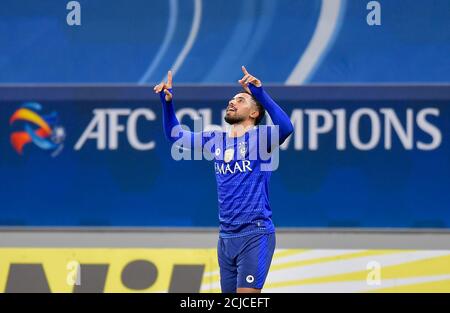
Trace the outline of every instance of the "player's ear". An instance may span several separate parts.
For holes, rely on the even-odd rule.
[[[259,111],[256,109],[255,109],[250,113],[250,117],[251,117],[256,120],[257,119],[259,115]]]

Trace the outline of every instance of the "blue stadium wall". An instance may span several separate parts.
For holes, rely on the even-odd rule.
[[[176,106],[184,124],[191,126],[193,118],[202,119],[205,125],[222,125],[221,114],[227,100],[236,92],[242,64],[263,81],[272,95],[286,110],[295,125],[295,132],[280,153],[280,166],[272,176],[270,197],[276,225],[280,227],[341,227],[450,228],[449,168],[450,34],[450,2],[446,0],[381,0],[381,26],[368,26],[368,1],[352,0],[321,1],[261,0],[236,1],[169,0],[165,1],[81,0],[81,26],[67,25],[67,1],[53,0],[44,1],[4,0],[0,5],[0,226],[217,226],[217,202],[213,163],[206,161],[176,161],[171,158],[170,147],[162,133],[160,102],[151,91],[151,84],[160,81],[169,68],[174,71]],[[22,154],[12,143],[14,134],[36,128],[35,124],[11,118],[22,106],[53,122],[56,147],[46,150],[50,142],[34,141],[23,146]],[[124,131],[110,132],[116,116]]]
[[[169,67],[176,70],[176,82],[191,83],[235,83],[241,74],[239,70],[242,63],[268,83],[384,83],[407,82],[448,82],[450,69],[450,2],[446,0],[381,0],[381,26],[369,26],[366,20],[370,10],[366,9],[369,1],[357,0],[320,1],[274,0],[220,1],[185,0],[152,1],[144,0],[101,0],[93,1],[81,0],[81,26],[69,26],[66,21],[68,1],[52,0],[42,1],[2,0],[0,12],[0,82],[7,83],[53,82],[72,83],[113,82],[142,83],[159,81]],[[308,62],[302,62],[302,57],[308,57]]]
[[[2,86],[0,90],[0,165],[1,181],[0,225],[7,226],[200,226],[216,227],[218,219],[214,166],[210,160],[189,160],[175,161],[171,156],[171,147],[162,133],[161,105],[149,86],[89,86],[85,87],[39,86]],[[450,87],[446,85],[411,86],[310,86],[298,87],[266,86],[268,90],[290,116],[296,129],[280,153],[280,166],[272,175],[270,195],[274,221],[278,227],[351,227],[450,228],[450,196],[448,192],[450,173],[450,150],[448,138],[450,123]],[[229,98],[237,91],[236,87],[179,86],[175,92],[177,113],[184,124],[191,127],[194,118],[203,119],[204,126],[221,125],[223,110]],[[32,121],[11,119],[17,111],[26,107],[47,120],[54,119],[53,135],[59,135],[57,146],[47,149],[41,143],[33,141],[24,145],[21,154],[13,144],[13,135],[37,126]]]

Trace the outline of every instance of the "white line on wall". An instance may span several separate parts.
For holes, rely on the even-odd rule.
[[[192,23],[190,32],[187,40],[182,50],[178,56],[174,64],[171,67],[173,77],[176,73],[182,65],[184,61],[191,49],[196,39],[200,26],[202,14],[202,0],[194,0],[194,15]],[[166,74],[163,79],[164,81],[166,78]]]
[[[291,73],[284,84],[289,85],[301,85],[308,81],[310,77],[320,63],[330,45],[334,40],[335,35],[339,31],[341,19],[345,8],[345,0],[322,0],[320,15],[315,31],[310,42]]]
[[[176,29],[178,12],[178,0],[170,0],[169,5],[170,11],[169,15],[169,19],[167,28],[163,43],[160,47],[155,57],[139,81],[139,84],[143,84],[148,81],[148,80],[166,52],[172,39]]]

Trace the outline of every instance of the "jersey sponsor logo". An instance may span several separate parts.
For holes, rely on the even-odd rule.
[[[234,153],[234,149],[230,148],[226,150],[224,156],[224,160],[227,164],[228,163],[233,159]]]
[[[254,276],[250,275],[249,274],[246,278],[246,281],[249,283],[253,283],[254,281]]]
[[[220,174],[222,175],[229,174],[233,174],[239,172],[243,173],[248,171],[251,172],[252,168],[250,166],[250,161],[246,160],[242,160],[242,161],[234,163],[234,165],[230,164],[221,163],[215,162],[215,168],[216,174]]]

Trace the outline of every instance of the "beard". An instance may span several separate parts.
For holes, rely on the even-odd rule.
[[[231,125],[239,123],[244,121],[245,120],[242,116],[236,115],[225,115],[224,119],[227,123]]]

